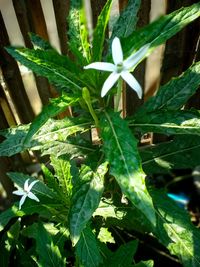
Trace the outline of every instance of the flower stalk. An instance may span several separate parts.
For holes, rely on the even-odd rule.
[[[114,107],[115,105],[114,110],[115,112],[119,111],[119,106],[122,92],[123,86],[123,81],[120,77],[118,81],[117,92],[116,97],[116,101]]]
[[[95,123],[96,128],[99,128],[99,122],[95,112],[92,106],[91,99],[89,91],[85,86],[82,91],[82,96],[86,103],[89,111]]]

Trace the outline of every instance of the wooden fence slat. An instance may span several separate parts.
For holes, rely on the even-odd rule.
[[[1,59],[0,64],[4,78],[8,86],[8,89],[17,111],[20,119],[22,123],[27,123],[33,120],[34,116],[34,114],[25,90],[20,72],[17,64],[15,60],[8,54],[4,48],[4,47],[9,45],[9,39],[3,19],[1,13],[0,14],[0,29],[1,27],[0,36],[0,57]]]
[[[160,84],[162,85],[167,83],[172,77],[178,76],[189,67],[192,63],[195,53],[195,46],[200,32],[199,21],[195,19],[195,21],[188,25],[181,31],[167,41],[165,48],[164,57],[162,63],[161,74],[162,72]],[[167,13],[170,13],[184,6],[188,6],[199,1],[194,0],[178,0],[176,1],[167,1]],[[200,101],[198,100],[200,96],[200,92],[197,92],[186,105],[186,107],[192,107],[200,108]],[[159,134],[154,134],[153,143],[159,143],[167,140],[167,136]]]
[[[33,4],[32,1],[30,1],[25,4],[24,0],[13,0],[13,4],[19,25],[26,45],[28,48],[32,48],[33,46],[28,35],[29,32],[33,32],[39,34],[44,34],[40,36],[47,40],[48,40],[48,35],[45,21],[44,20],[44,16],[42,12],[41,6],[37,2],[39,1],[36,1],[36,8],[31,11],[29,9],[29,4],[31,9]],[[37,76],[34,73],[35,80],[39,95],[43,105],[48,104],[48,103],[51,96],[50,90],[51,92],[50,86],[47,79],[45,77]],[[38,15],[42,16],[38,23],[37,16],[40,16]],[[35,20],[36,22],[37,20],[36,25],[35,24]],[[39,25],[37,24],[42,23]],[[36,13],[39,12],[39,14]],[[31,12],[31,17],[30,15]]]
[[[29,24],[29,20],[28,22],[26,7],[24,1],[20,0],[12,0],[13,4],[13,5],[15,12],[20,28],[22,34],[26,47],[31,48],[33,47],[29,37],[27,33],[31,31]]]
[[[127,115],[132,115],[138,108],[142,103],[144,101],[139,99],[138,98],[135,92],[130,88],[129,88],[127,84],[126,99],[126,111]],[[138,13],[138,17],[137,28],[143,27],[149,23],[149,15],[151,7],[151,0],[147,0],[145,1],[141,1],[141,7]],[[139,65],[134,71],[134,76],[139,82],[142,88],[144,89],[145,81],[145,71],[146,61],[144,60],[143,62],[139,64]],[[123,6],[121,2],[121,6],[124,7],[124,3],[123,2]],[[119,4],[121,1],[119,0]]]
[[[4,112],[0,104],[0,129],[4,129],[9,128],[9,125],[6,118],[4,114]]]
[[[16,123],[15,118],[11,109],[9,105],[5,94],[3,88],[1,84],[0,85],[0,100],[1,112],[5,115],[3,116],[7,122],[5,128],[15,125],[16,125]],[[2,126],[0,123],[0,128],[4,128],[4,122]]]
[[[48,35],[48,33],[44,16],[40,0],[25,0],[25,3],[24,1],[27,10],[30,29],[32,30],[40,36],[47,41],[49,40]]]
[[[53,3],[55,16],[57,27],[59,39],[61,51],[63,55],[68,55],[67,41],[67,21],[66,19],[68,15],[69,11],[69,1],[63,0],[53,0]]]
[[[4,157],[0,157],[0,182],[2,185],[6,193],[7,197],[6,199],[2,198],[1,194],[0,197],[0,211],[4,209],[9,206],[12,202],[13,198],[12,190],[13,192],[14,188],[13,184],[9,178],[6,174],[9,170],[11,170],[12,159],[10,158]],[[9,126],[8,122],[3,110],[2,109],[0,104],[0,130],[8,128]],[[3,89],[0,85],[0,98],[4,97],[2,91]],[[3,140],[3,137],[0,136],[0,142],[4,141]]]
[[[127,5],[128,4],[128,0],[118,0],[119,5],[119,9],[120,11],[124,9]]]
[[[198,35],[199,30],[197,27],[193,28],[197,24],[197,20],[188,25],[181,31],[167,41],[166,44],[164,56],[162,64],[161,72],[162,72],[161,84],[167,83],[171,78],[179,75],[190,66],[192,63],[191,57],[192,59],[194,55],[194,48],[192,52],[192,47],[195,43],[197,39],[196,38],[197,33]],[[175,1],[167,1],[167,13],[170,13],[184,6],[192,5],[194,3],[199,1],[189,0],[179,0]]]
[[[0,206],[0,210],[2,210],[6,208],[7,207],[9,207],[13,200],[13,196],[12,192],[14,191],[14,186],[12,182],[6,174],[10,169],[11,165],[11,160],[10,158],[2,157],[0,159],[0,181],[5,191],[7,196],[6,199],[3,199],[0,194],[0,203],[2,203]]]

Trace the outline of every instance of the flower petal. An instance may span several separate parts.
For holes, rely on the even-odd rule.
[[[115,65],[111,63],[101,62],[94,62],[96,63],[92,63],[86,66],[84,66],[84,69],[95,69],[104,71],[108,71],[112,72],[116,70],[116,66]]]
[[[146,45],[142,47],[135,53],[130,56],[125,60],[124,60],[123,64],[126,69],[128,70],[132,68],[144,57],[148,50],[150,46],[150,44],[146,44]]]
[[[24,190],[27,191],[28,191],[29,188],[28,183],[29,179],[27,179],[24,184]]]
[[[120,75],[121,74],[117,73],[113,72],[115,73],[111,73],[104,83],[103,88],[102,86],[101,97],[104,97],[107,93],[112,87],[118,79]]]
[[[24,203],[27,196],[26,193],[25,196],[24,194],[20,200],[19,205],[19,209],[21,209],[21,208]]]
[[[29,198],[38,202],[41,201],[31,192],[29,192],[28,195]]]
[[[142,98],[142,89],[140,85],[134,77],[134,76],[127,71],[123,71],[121,74],[121,76],[129,85],[137,94],[140,99]]]
[[[117,37],[115,37],[112,42],[112,54],[113,60],[115,64],[115,65],[119,64],[123,62],[123,52],[121,46],[120,39]]]
[[[20,196],[25,194],[23,190],[21,189],[11,192],[16,195],[19,195]]]
[[[33,186],[38,182],[40,181],[38,180],[36,180],[32,182],[29,186],[27,191],[30,192]]]

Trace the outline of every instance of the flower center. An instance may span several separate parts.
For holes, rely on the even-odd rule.
[[[117,64],[117,73],[123,72],[122,71],[124,67],[123,66],[123,62],[121,62]]]

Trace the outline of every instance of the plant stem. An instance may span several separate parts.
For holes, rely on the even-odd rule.
[[[89,111],[91,115],[94,120],[96,128],[99,128],[99,122],[95,112],[93,108],[91,103],[91,99],[89,91],[86,87],[84,87],[82,93],[83,98],[85,101],[88,107]]]
[[[119,78],[118,81],[118,86],[117,90],[116,101],[114,110],[116,113],[119,109],[119,105],[121,97],[122,88],[123,84],[123,82],[121,78]]]

